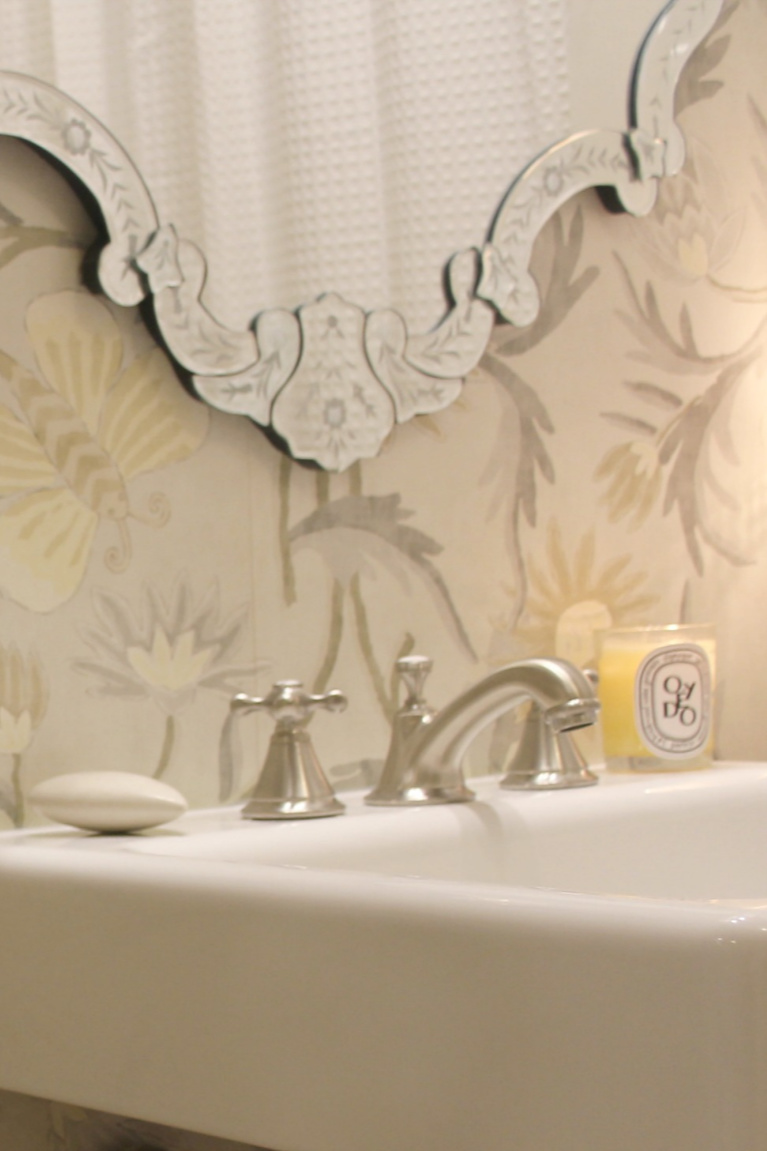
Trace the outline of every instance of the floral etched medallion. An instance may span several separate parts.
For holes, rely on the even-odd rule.
[[[299,311],[304,340],[302,354],[297,370],[275,401],[272,417],[273,426],[286,439],[295,457],[314,459],[333,470],[341,470],[356,459],[374,456],[393,427],[395,418],[392,400],[372,370],[364,353],[363,340],[365,313],[336,294],[329,293]]]

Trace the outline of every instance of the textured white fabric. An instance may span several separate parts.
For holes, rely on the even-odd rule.
[[[265,306],[297,306],[333,289],[367,308],[390,304],[402,309],[415,332],[431,326],[444,310],[441,270],[453,251],[483,242],[492,213],[522,164],[569,130],[565,0],[0,0],[0,67],[24,71],[56,84],[102,119],[132,154],[154,196],[161,219],[204,248],[210,268],[206,298],[219,317],[241,326]]]

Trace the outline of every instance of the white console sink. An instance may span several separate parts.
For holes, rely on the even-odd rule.
[[[276,824],[243,822],[236,809],[190,814],[158,833],[106,838],[55,830],[0,835],[0,915],[5,933],[0,955],[0,1086],[288,1151],[734,1151],[757,1151],[767,1122],[767,766],[740,765],[677,776],[605,777],[595,788],[540,794],[500,792],[495,781],[482,782],[476,803],[417,809],[370,809],[354,796],[342,818]]]
[[[373,873],[385,876],[476,884],[498,884],[515,888],[547,888],[565,892],[675,900],[717,901],[750,899],[767,902],[767,773],[751,767],[687,774],[655,775],[632,779],[606,775],[599,791],[524,794],[499,791],[495,780],[481,782],[476,803],[385,811],[367,808],[353,797],[353,819],[259,824],[239,819],[236,812],[228,811],[223,828],[204,831],[197,816],[198,832],[128,841],[124,844],[139,852],[251,865],[264,864],[315,870]]]

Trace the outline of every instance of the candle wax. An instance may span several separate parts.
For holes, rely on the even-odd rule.
[[[652,754],[641,741],[636,726],[634,708],[634,684],[636,673],[642,661],[654,647],[638,646],[603,650],[599,662],[599,698],[602,706],[601,717],[604,754],[606,758],[619,757],[645,757]]]
[[[602,706],[601,717],[604,755],[606,759],[623,757],[630,758],[642,758],[656,755],[641,740],[635,720],[635,680],[637,671],[644,658],[659,647],[659,643],[643,642],[637,639],[636,643],[604,647],[599,658],[599,683],[598,694]],[[713,686],[714,679],[715,645],[713,641],[696,641],[705,651],[708,658]],[[713,729],[708,742],[707,752],[713,748]]]

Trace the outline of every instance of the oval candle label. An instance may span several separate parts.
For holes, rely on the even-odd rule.
[[[642,741],[658,758],[671,759],[688,758],[703,750],[708,740],[711,724],[711,676],[708,658],[703,648],[695,644],[674,644],[655,649],[643,659],[636,673],[634,702],[636,727]]]

